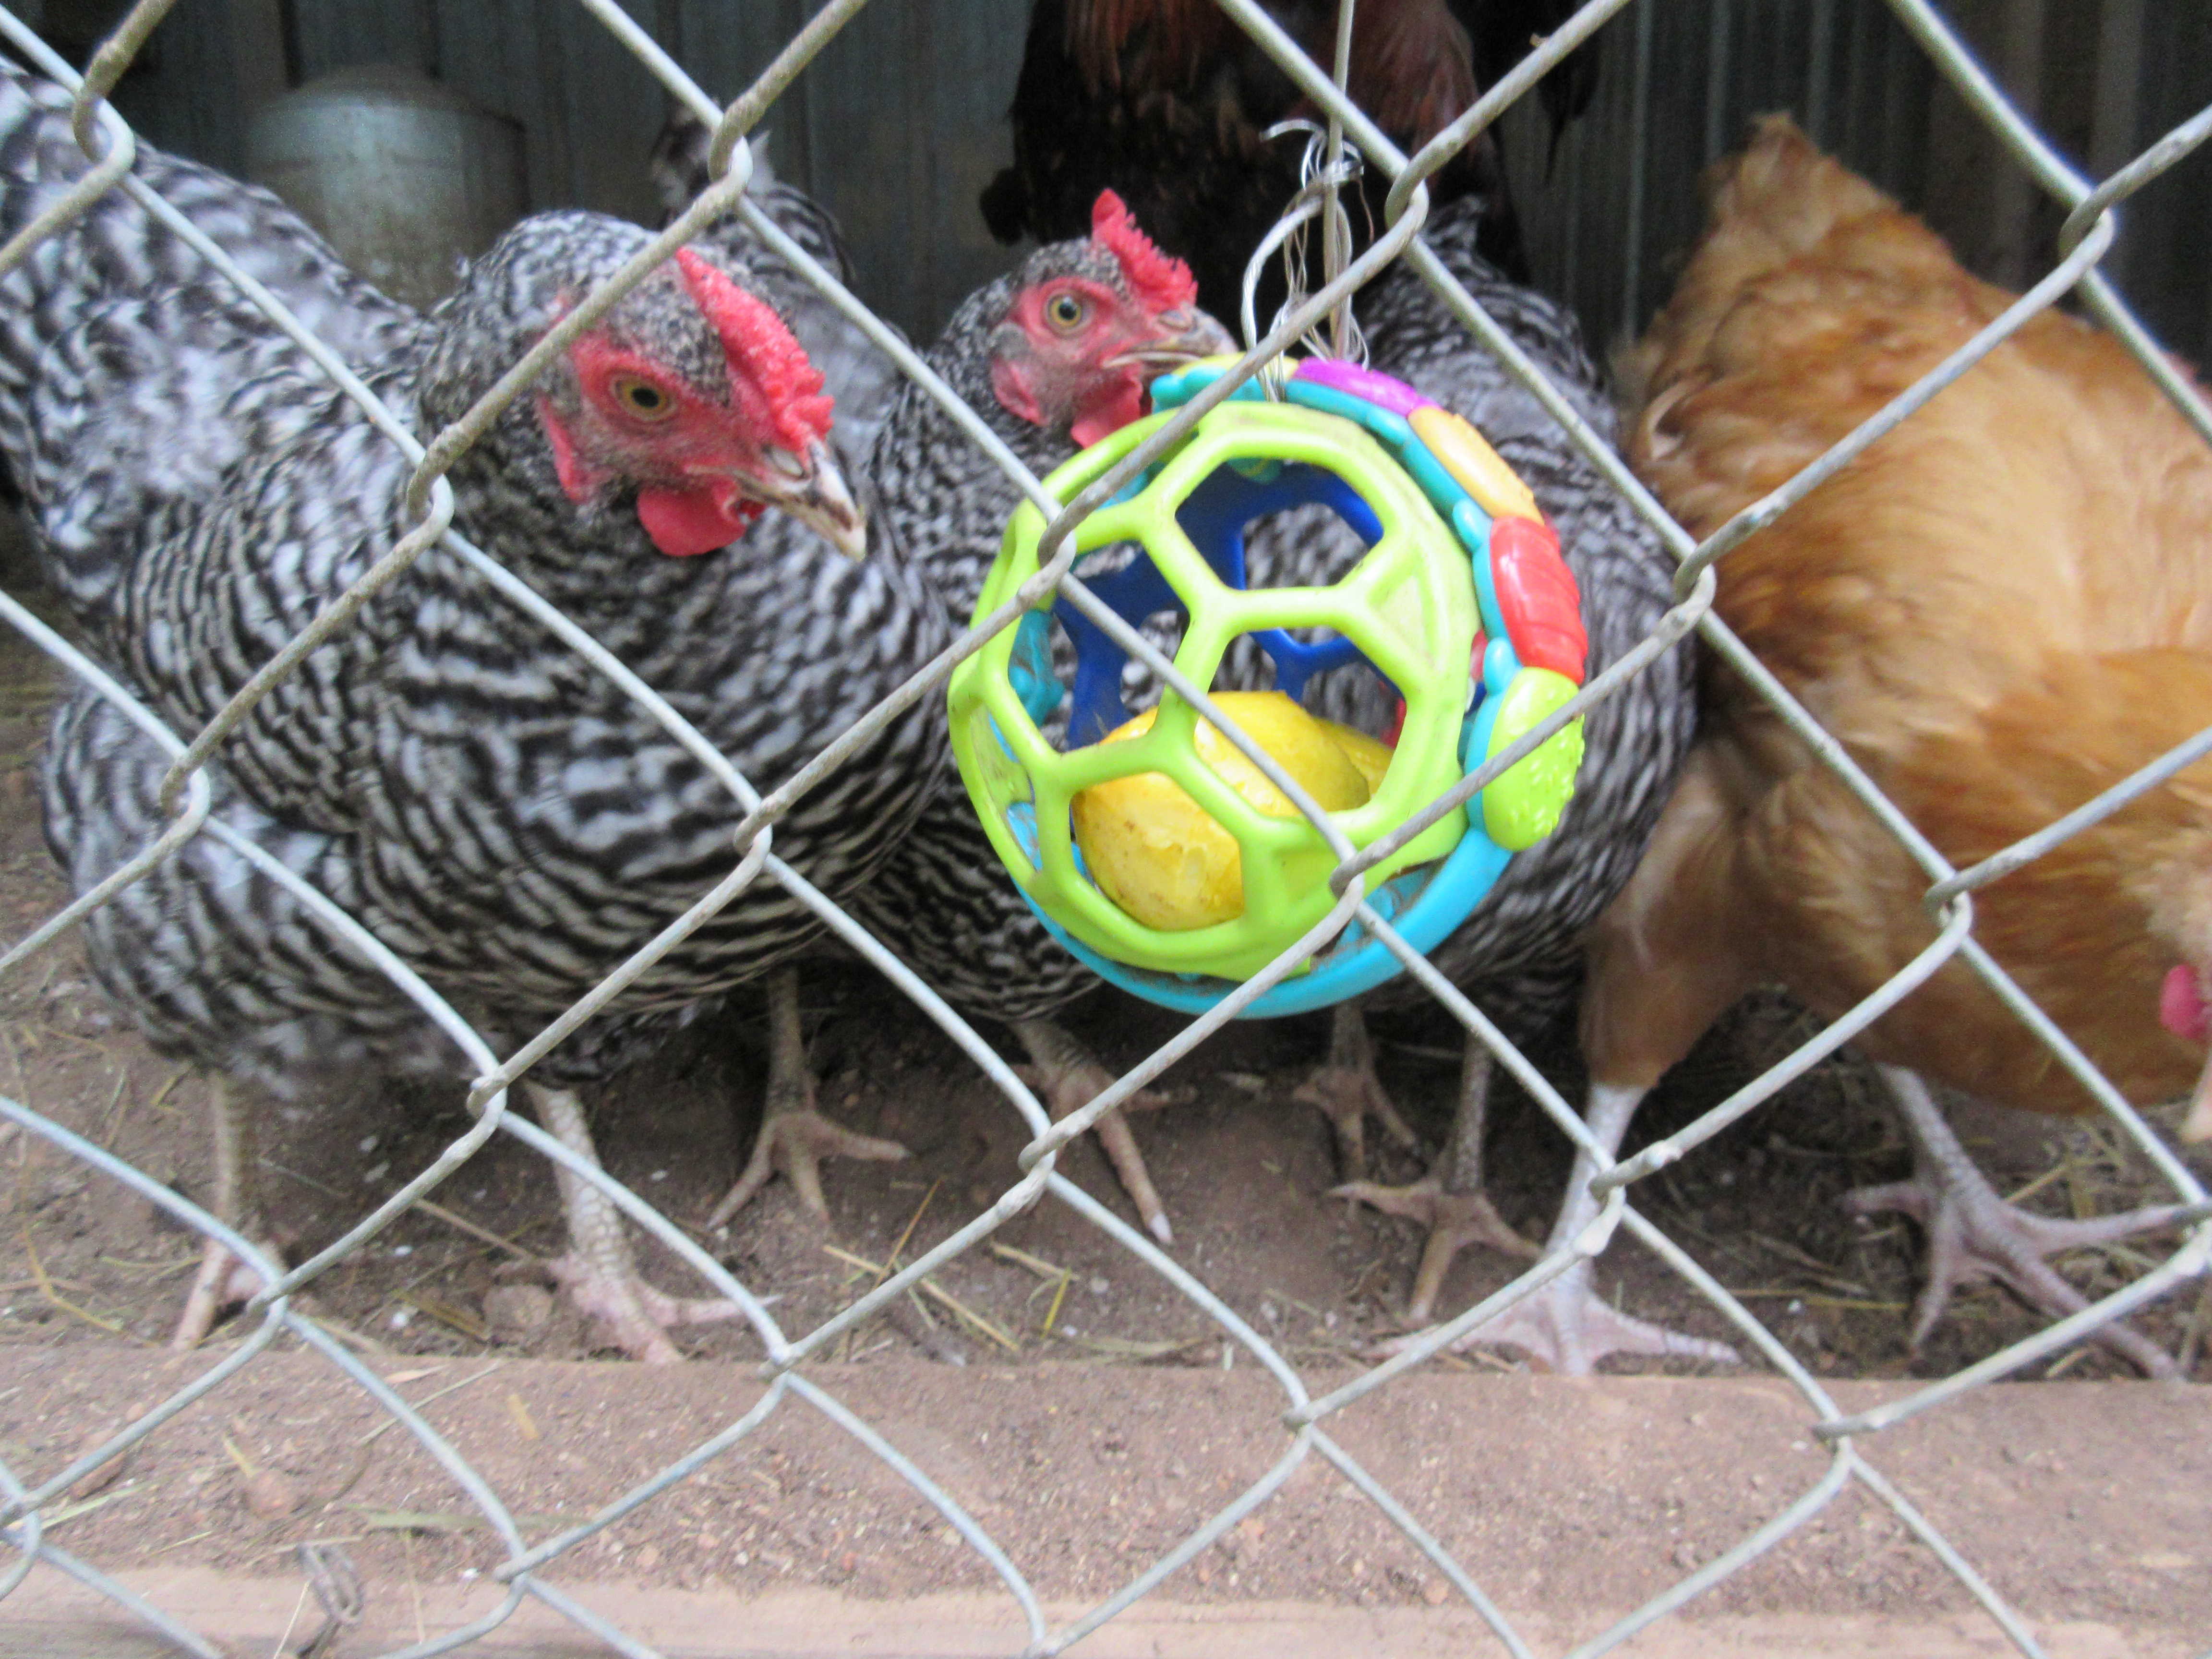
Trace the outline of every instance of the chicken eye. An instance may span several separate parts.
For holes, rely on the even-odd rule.
[[[611,393],[627,412],[641,420],[655,422],[667,418],[676,412],[676,400],[664,389],[650,381],[636,376],[621,376],[611,383]]]
[[[1062,292],[1048,298],[1044,309],[1047,320],[1056,330],[1062,332],[1073,332],[1087,320],[1090,307],[1081,298],[1071,293]]]

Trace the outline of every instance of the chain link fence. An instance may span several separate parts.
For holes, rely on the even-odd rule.
[[[1894,14],[2030,177],[2067,210],[2059,264],[1991,325],[1808,470],[1700,543],[1678,526],[1423,244],[1426,178],[1627,3],[1593,0],[1418,155],[1403,156],[1251,0],[1221,5],[1395,184],[1385,234],[1171,421],[1072,501],[1057,502],[905,344],[747,201],[748,131],[866,0],[831,0],[729,109],[720,109],[613,0],[580,0],[714,136],[716,180],[683,216],[562,319],[477,406],[425,444],[275,298],[133,173],[134,134],[104,99],[172,3],[142,0],[79,77],[18,21],[0,13],[0,33],[43,71],[76,91],[76,131],[95,167],[0,252],[6,270],[109,190],[124,191],[222,271],[413,460],[413,528],[198,733],[176,734],[15,599],[0,594],[0,614],[171,754],[173,820],[137,857],[12,946],[0,964],[8,972],[198,835],[216,836],[386,975],[470,1059],[472,1125],[430,1164],[309,1259],[289,1270],[174,1191],[23,1101],[0,1099],[6,1120],[235,1253],[264,1277],[239,1346],[112,1437],[44,1474],[0,1464],[3,1598],[42,1562],[97,1591],[185,1653],[214,1656],[220,1650],[48,1537],[46,1520],[75,1484],[236,1376],[283,1339],[321,1357],[443,1468],[502,1544],[499,1604],[481,1618],[403,1650],[410,1656],[465,1648],[534,1597],[624,1655],[652,1651],[549,1581],[546,1570],[797,1407],[819,1413],[893,1470],[996,1575],[1028,1628],[1027,1655],[1062,1652],[1152,1592],[1261,1506],[1310,1459],[1327,1464],[1411,1541],[1516,1656],[1532,1651],[1497,1600],[1329,1431],[1336,1415],[1627,1233],[1707,1303],[1802,1396],[1806,1429],[1827,1457],[1820,1475],[1730,1547],[1578,1649],[1577,1656],[1608,1651],[1771,1550],[1854,1486],[1896,1515],[2027,1656],[2042,1652],[2023,1618],[1883,1474],[1881,1431],[2026,1367],[2205,1272],[2212,1244],[2205,1189],[1973,938],[1974,893],[2212,751],[2210,731],[2025,841],[1966,871],[1948,865],[1711,611],[1715,562],[1829,478],[2033,317],[2069,295],[2120,339],[2209,444],[2212,411],[2168,362],[2097,267],[2114,235],[2113,208],[2212,135],[2209,108],[2098,184],[2081,179],[2021,118],[1927,0],[1891,0]],[[1201,710],[1280,785],[1277,765],[1073,575],[1072,528],[1178,441],[1205,412],[1391,260],[1409,263],[1660,532],[1680,562],[1674,608],[1646,642],[1425,813],[1443,814],[1690,632],[1753,684],[1904,844],[1925,872],[1937,941],[1881,991],[1696,1121],[1618,1163],[1594,1146],[1577,1114],[1367,902],[1364,874],[1389,850],[1379,844],[1338,867],[1340,900],[1322,926],[1070,1117],[1054,1122],[1019,1077],[922,981],[775,853],[775,825],[797,800],[904,708],[939,696],[955,664],[1055,591]],[[455,529],[447,470],[572,340],[711,220],[732,210],[945,407],[1048,517],[1041,574],[785,785],[764,797],[647,684]],[[330,899],[211,814],[208,767],[243,715],[410,562],[440,543],[634,700],[718,779],[744,811],[726,878],[544,1031],[504,1058],[409,966]],[[2184,1242],[2165,1261],[2087,1310],[1875,1410],[1846,1414],[1782,1340],[1632,1203],[1637,1184],[1751,1112],[1954,957],[1965,961],[2087,1090],[2189,1209]],[[1596,1220],[1496,1293],[1318,1398],[1289,1359],[1185,1266],[1057,1171],[1060,1152],[1352,921],[1389,945],[1410,974],[1523,1081],[1560,1133],[1595,1158]],[[786,1333],[758,1287],[745,1285],[653,1206],[509,1109],[510,1090],[534,1062],[720,908],[756,882],[779,884],[951,1035],[1027,1126],[1022,1177],[973,1219],[809,1332]],[[1038,1203],[1066,1206],[1201,1311],[1280,1389],[1280,1453],[1268,1470],[1104,1601],[1054,1626],[1020,1564],[1024,1540],[997,1538],[911,1458],[805,1372],[806,1362]],[[764,1394],[740,1417],[583,1522],[534,1539],[514,1506],[371,1366],[295,1309],[295,1294],[343,1262],[502,1133],[590,1184],[741,1310],[766,1350]]]

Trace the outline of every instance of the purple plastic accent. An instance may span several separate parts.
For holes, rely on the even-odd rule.
[[[1432,405],[1434,401],[1394,377],[1341,360],[1308,357],[1298,364],[1293,378],[1311,381],[1362,398],[1403,418],[1414,410]]]

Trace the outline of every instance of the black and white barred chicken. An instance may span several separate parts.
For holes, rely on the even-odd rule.
[[[1469,919],[1431,954],[1433,963],[1516,1043],[1527,1044],[1573,1008],[1579,987],[1582,935],[1632,872],[1670,792],[1694,731],[1694,657],[1687,644],[1665,653],[1585,718],[1585,751],[1573,799],[1552,836],[1516,856]],[[1528,485],[1553,528],[1580,590],[1592,678],[1647,637],[1672,604],[1673,562],[1656,535],[1573,445],[1551,416],[1468,331],[1409,266],[1395,265],[1357,296],[1356,309],[1372,367],[1401,379],[1473,422]],[[1329,1114],[1350,1181],[1340,1193],[1425,1222],[1431,1231],[1407,1308],[1413,1319],[1426,1319],[1457,1251],[1478,1242],[1523,1255],[1534,1250],[1498,1218],[1482,1188],[1482,1147],[1492,1060],[1477,1038],[1468,1037],[1457,1114],[1443,1155],[1425,1179],[1407,1188],[1385,1188],[1364,1179],[1363,1117],[1376,1115],[1401,1143],[1413,1140],[1376,1079],[1362,1009],[1410,1006],[1427,994],[1403,979],[1336,1012],[1331,1059],[1298,1092]],[[1478,252],[1479,206],[1451,203],[1434,214],[1423,234],[1441,261],[1598,433],[1612,441],[1616,416],[1571,313],[1497,271]],[[1709,1352],[1592,1300],[1587,1323],[1570,1332],[1516,1316],[1474,1339],[1517,1345],[1559,1369],[1587,1369],[1586,1352]],[[1358,544],[1340,527],[1322,535],[1288,517],[1253,534],[1249,555],[1255,584],[1331,580],[1358,556]],[[1308,701],[1332,718],[1375,732],[1388,720],[1387,690],[1364,671],[1342,670],[1318,683]]]
[[[737,803],[652,718],[441,545],[395,580],[246,716],[211,767],[218,817],[357,916],[504,1053],[548,1024],[731,870]],[[943,646],[942,609],[896,561],[860,561],[864,525],[826,445],[831,410],[818,375],[742,261],[686,248],[584,332],[450,469],[459,528],[651,683],[761,789],[773,787]],[[173,729],[191,732],[408,527],[406,457],[216,272],[125,196],[113,191],[0,282],[0,447],[25,490],[55,578],[97,650]],[[362,1076],[465,1076],[463,1056],[415,1006],[240,855],[204,835],[87,921],[94,970],[156,1043],[215,1071],[219,1213],[251,1229],[252,1108],[226,1080],[295,1099]],[[467,409],[561,316],[648,240],[640,228],[586,212],[542,214],[507,232],[427,318],[373,293],[273,198],[142,146],[137,167],[348,355],[383,398],[425,438]],[[520,1086],[556,1137],[592,1156],[578,1088],[642,1055],[732,988],[791,960],[819,930],[798,902],[763,879],[707,921],[538,1064]],[[82,890],[155,836],[166,757],[108,702],[84,692],[59,711],[42,777],[50,844]],[[865,880],[929,796],[944,763],[941,721],[909,713],[775,826],[775,850],[834,896]],[[642,1281],[611,1204],[562,1174],[572,1246],[556,1277],[633,1354],[677,1358],[666,1328],[733,1310],[666,1297]],[[9,70],[0,76],[0,235],[23,224],[83,172],[59,90]],[[195,1341],[238,1285],[212,1246],[178,1335]]]
[[[963,301],[927,359],[1038,477],[1144,411],[1151,377],[1233,343],[1225,331],[1194,306],[1188,269],[1160,256],[1116,197],[1094,203],[1091,234],[1051,245]],[[855,915],[963,1013],[1006,1023],[1029,1055],[1030,1072],[1056,1117],[1078,1110],[1110,1081],[1110,1073],[1050,1016],[1099,983],[1039,925],[996,857],[957,775],[949,771],[899,854],[852,904]],[[968,623],[1019,494],[928,392],[904,379],[872,343],[840,334],[845,321],[811,288],[790,276],[785,311],[841,392],[840,432],[876,432],[866,467],[878,536],[927,580],[955,629]],[[793,1121],[791,1134],[764,1133],[739,1179],[708,1219],[720,1225],[782,1170],[811,1210],[826,1211],[811,1154],[847,1149],[843,1133],[811,1118]],[[849,285],[852,276],[835,219],[799,191],[769,179],[758,156],[748,191],[820,263]],[[651,166],[656,188],[672,218],[708,185],[709,130],[686,110],[677,111],[656,144]],[[1117,1111],[1097,1125],[1101,1142],[1143,1220],[1164,1239],[1170,1225],[1132,1133]],[[708,228],[702,239],[740,252],[758,243],[751,230],[732,215]],[[798,1048],[795,1018],[775,1039]]]
[[[1048,245],[962,303],[927,361],[1039,477],[1147,410],[1146,386],[1154,376],[1232,345],[1222,326],[1198,307],[1188,268],[1159,254],[1110,192],[1095,204],[1091,235]],[[1024,1046],[1050,1110],[1062,1117],[1090,1102],[1112,1078],[1051,1016],[1099,983],[1036,919],[991,847],[957,775],[948,774],[911,834],[855,900],[855,912],[962,1013],[1004,1022]],[[884,419],[867,466],[881,534],[924,575],[959,626],[969,619],[1019,496],[1016,486],[926,392],[903,384]],[[1099,1121],[1099,1138],[1144,1223],[1164,1241],[1171,1231],[1133,1138],[1117,1111]]]

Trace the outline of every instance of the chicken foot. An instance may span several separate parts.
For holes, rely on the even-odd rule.
[[[1371,1038],[1357,1000],[1338,1004],[1333,1011],[1330,1051],[1327,1060],[1292,1092],[1292,1099],[1320,1109],[1330,1121],[1338,1147],[1340,1172],[1347,1183],[1365,1183],[1368,1175],[1364,1121],[1372,1115],[1396,1146],[1411,1148],[1418,1139],[1397,1111],[1376,1074]]]
[[[1562,1375],[1589,1375],[1598,1360],[1610,1354],[1693,1358],[1717,1364],[1741,1364],[1741,1357],[1728,1345],[1675,1332],[1623,1314],[1597,1296],[1593,1281],[1593,1262],[1583,1261],[1494,1318],[1454,1340],[1453,1351],[1497,1345],[1519,1349],[1541,1366]],[[1588,1189],[1597,1167],[1590,1154],[1578,1148],[1565,1202],[1544,1247],[1546,1255],[1566,1247],[1599,1214],[1603,1203]],[[1584,1118],[1590,1134],[1608,1157],[1617,1152],[1631,1117],[1646,1091],[1640,1088],[1594,1084]],[[1377,1352],[1395,1352],[1414,1339],[1404,1336],[1377,1346]]]
[[[1391,1187],[1364,1180],[1350,1181],[1330,1193],[1424,1224],[1430,1229],[1405,1314],[1416,1325],[1427,1323],[1448,1271],[1462,1249],[1483,1244],[1515,1256],[1534,1258],[1539,1249],[1502,1220],[1485,1190],[1484,1157],[1487,1100],[1495,1061],[1486,1046],[1470,1032],[1466,1040],[1459,1097],[1449,1139],[1426,1176],[1408,1186]]]
[[[1015,1068],[1018,1075],[1043,1094],[1046,1107],[1055,1122],[1074,1114],[1111,1085],[1115,1076],[1072,1034],[1049,1019],[1041,1018],[1008,1022],[1030,1057],[1030,1064]],[[1168,1103],[1164,1096],[1144,1089],[1101,1115],[1092,1128],[1145,1227],[1163,1246],[1173,1243],[1173,1231],[1141,1152],[1124,1115],[1128,1110],[1155,1109]]]
[[[243,1107],[229,1079],[218,1074],[210,1078],[209,1110],[214,1158],[213,1215],[241,1236],[254,1239],[263,1231],[258,1195],[256,1122],[252,1114]],[[215,1238],[204,1243],[202,1260],[170,1340],[173,1350],[189,1351],[204,1339],[224,1310],[250,1298],[263,1287],[260,1275]],[[273,1258],[279,1254],[273,1245],[264,1246]]]
[[[869,1161],[899,1161],[909,1156],[908,1149],[896,1141],[860,1134],[835,1123],[819,1113],[801,1025],[797,973],[781,969],[769,978],[769,1061],[763,1122],[745,1170],[708,1218],[708,1227],[720,1227],[749,1202],[779,1170],[786,1175],[800,1202],[816,1216],[826,1218],[829,1212],[818,1168],[823,1158],[842,1156]]]
[[[2154,1206],[2085,1221],[2039,1217],[2004,1201],[1976,1167],[1917,1073],[1899,1066],[1879,1068],[1896,1099],[1913,1145],[1915,1170],[1910,1180],[1855,1190],[1842,1200],[1854,1214],[1900,1212],[1919,1224],[1928,1241],[1927,1282],[1917,1300],[1910,1340],[1915,1350],[1926,1339],[1959,1285],[1980,1278],[1996,1279],[2042,1312],[2063,1318],[2089,1306],[2088,1301],[2043,1259],[2058,1251],[2116,1240],[2174,1224],[2185,1212],[2180,1205]],[[2180,1374],[2172,1358],[2128,1324],[2115,1322],[2095,1334],[2100,1340],[2153,1377],[2173,1377]]]
[[[638,1271],[620,1212],[605,1193],[558,1164],[554,1170],[568,1224],[569,1251],[544,1263],[545,1269],[580,1310],[605,1326],[618,1346],[646,1363],[678,1363],[684,1357],[665,1334],[676,1326],[717,1322],[741,1316],[739,1305],[726,1298],[678,1298],[647,1285]],[[597,1166],[599,1163],[580,1099],[573,1090],[526,1083],[520,1085],[544,1127],[566,1147]]]

